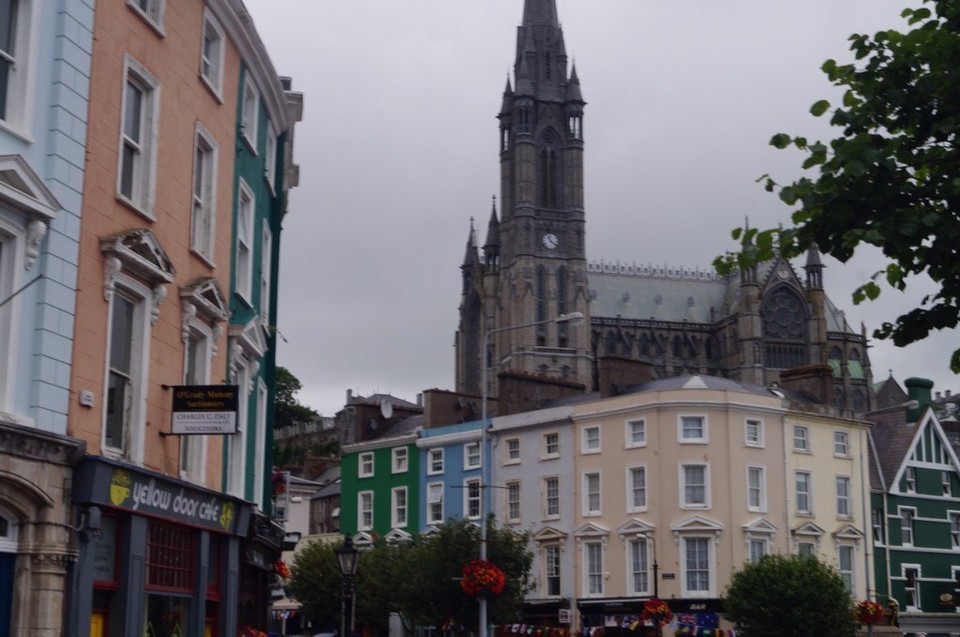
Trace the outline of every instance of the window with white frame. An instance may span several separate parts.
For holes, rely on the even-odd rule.
[[[708,537],[687,536],[682,538],[682,560],[683,568],[682,595],[689,597],[703,597],[708,595],[712,589],[711,583],[713,575],[711,569],[712,561],[712,547],[713,539]]]
[[[745,445],[753,447],[763,447],[764,443],[763,434],[763,423],[761,419],[745,419]]]
[[[630,448],[643,446],[647,445],[645,419],[628,420],[625,426],[626,430],[625,434],[626,438],[626,447]]]
[[[797,543],[798,555],[802,557],[810,557],[815,555],[816,551],[816,547],[815,543],[806,541],[800,541]]]
[[[373,511],[374,493],[371,491],[362,491],[358,493],[358,519],[357,524],[359,530],[364,531],[372,529],[373,525]]]
[[[854,547],[850,545],[838,545],[838,570],[844,583],[844,586],[851,595],[855,594],[854,559]]]
[[[122,99],[118,167],[118,197],[149,218],[153,219],[153,194],[155,179],[155,159],[160,86],[157,80],[139,63],[127,56],[124,65],[124,87]]]
[[[647,540],[637,539],[632,539],[629,543],[629,547],[628,590],[630,594],[641,595],[649,593],[650,589],[648,550],[648,544]]]
[[[883,509],[879,508],[874,508],[872,511],[872,516],[873,538],[874,544],[882,545],[885,544],[885,533],[884,516]],[[960,543],[955,546],[960,548]],[[960,540],[960,536],[958,536],[957,540]]]
[[[261,377],[257,379],[256,401],[254,441],[254,464],[251,479],[251,485],[261,485],[265,483],[266,434],[268,391],[264,381]],[[264,497],[262,488],[254,488],[252,499],[261,510],[264,508]]]
[[[680,469],[680,491],[681,497],[680,506],[685,509],[690,508],[709,508],[709,487],[708,464],[681,464]]]
[[[236,261],[235,274],[235,290],[249,305],[252,301],[253,255],[255,198],[252,191],[242,178],[239,182],[236,227],[236,238],[235,257]]]
[[[701,443],[707,441],[707,430],[706,419],[704,416],[690,415],[683,415],[679,417],[679,441],[683,443]]]
[[[430,483],[427,487],[427,522],[430,524],[442,524],[444,520],[443,499],[444,485],[441,483]]]
[[[362,478],[373,477],[374,475],[374,452],[363,452],[359,454],[358,465],[358,477]]]
[[[436,449],[429,449],[427,453],[427,471],[428,475],[433,475],[442,474],[444,471],[444,451],[441,447]]]
[[[757,563],[762,557],[768,553],[768,540],[761,538],[750,538],[748,542],[749,557],[748,558],[751,563]]]
[[[543,450],[542,448],[543,458],[554,458],[559,457],[559,434],[554,432],[543,434]]]
[[[916,468],[911,466],[907,466],[905,472],[904,481],[906,492],[911,493],[916,493]]]
[[[24,130],[29,128],[28,118],[30,114],[27,101],[29,96],[27,82],[30,76],[31,63],[31,40],[36,33],[31,24],[32,14],[31,8],[32,4],[29,0],[4,0],[0,5],[0,120],[15,129]]]
[[[902,565],[903,571],[903,577],[905,581],[905,610],[910,611],[916,611],[920,610],[920,595],[919,586],[920,568],[916,565]]]
[[[105,404],[103,427],[103,445],[107,451],[125,458],[135,458],[143,437],[145,385],[150,328],[148,308],[151,293],[129,279],[126,286],[115,289],[110,302],[107,362],[107,393]]]
[[[601,542],[586,542],[583,546],[584,553],[586,582],[586,591],[588,596],[599,596],[603,595],[603,555]]]
[[[271,191],[276,191],[277,138],[277,136],[273,123],[268,120],[266,134],[264,160],[265,164],[264,171],[265,178]]]
[[[520,500],[520,491],[521,483],[518,481],[510,481],[506,483],[505,495],[506,497],[506,523],[518,523],[521,517]]]
[[[586,454],[591,453],[599,453],[601,449],[600,427],[596,426],[591,426],[582,428],[582,453]]]
[[[257,153],[257,137],[259,121],[259,93],[254,84],[251,74],[248,70],[245,74],[241,110],[241,130],[243,138],[246,140],[252,152]]]
[[[627,513],[643,511],[647,509],[647,499],[646,466],[636,466],[627,468]]]
[[[216,207],[215,198],[216,186],[215,188],[217,153],[217,146],[215,140],[201,124],[197,122],[195,133],[193,185],[191,227],[191,249],[212,264],[214,256],[214,235]]]
[[[847,476],[836,476],[835,481],[836,503],[836,516],[843,518],[849,518],[852,516],[851,505],[851,479]]]
[[[601,512],[601,477],[599,472],[588,472],[583,474],[583,492],[584,496],[583,507],[583,514],[590,516],[599,515]]]
[[[183,384],[189,386],[209,384],[210,361],[212,356],[212,333],[209,328],[195,320],[184,327],[184,365]],[[181,478],[190,480],[196,484],[203,485],[205,482],[203,468],[205,441],[206,437],[185,436],[179,436],[180,444],[180,457],[179,468]]]
[[[393,487],[391,495],[391,508],[392,512],[391,523],[391,528],[401,528],[407,526],[408,520],[408,488],[404,486],[400,487]]]
[[[544,515],[545,519],[553,519],[558,518],[560,514],[559,479],[557,476],[544,477]]]
[[[951,547],[955,550],[960,550],[960,512],[950,512],[949,515],[950,530],[951,536]]]
[[[163,28],[163,21],[165,5],[165,0],[127,0],[127,5],[133,9],[139,15],[153,28],[162,34]]]
[[[544,556],[544,565],[545,587],[546,595],[550,597],[555,597],[561,595],[561,565],[560,558],[561,546],[554,544],[544,546],[543,554]]]
[[[228,492],[232,495],[245,498],[247,449],[249,441],[248,410],[249,400],[244,399],[239,401],[237,417],[237,433],[227,437],[229,462],[228,471]],[[242,352],[232,364],[234,369],[232,378],[235,384],[242,390],[244,398],[247,395],[244,388],[248,387],[251,381],[252,372],[251,367],[253,363]]]
[[[465,516],[469,519],[479,519],[481,515],[481,484],[479,479],[470,479],[465,482],[464,489],[465,500],[464,505]]]
[[[225,41],[224,33],[219,23],[209,11],[205,10],[202,34],[200,66],[200,76],[209,89],[219,98],[221,94],[223,74]]]
[[[901,544],[905,546],[913,546],[914,530],[914,524],[915,510],[911,508],[905,508],[901,507],[899,510],[899,516],[901,520]]]
[[[952,490],[951,471],[941,471],[942,494],[945,496],[952,496]]]
[[[849,437],[847,431],[833,431],[833,452],[835,456],[845,457],[849,456]]]
[[[763,467],[757,466],[747,466],[747,506],[749,511],[758,512],[766,510],[765,487],[765,472]]]
[[[260,261],[260,293],[259,306],[261,320],[265,327],[270,325],[271,297],[272,253],[273,242],[268,220],[265,217],[262,222]]]
[[[481,467],[481,446],[479,442],[471,442],[464,445],[464,464],[465,468],[470,469]]]
[[[393,449],[392,450],[392,473],[403,473],[407,472],[409,467],[408,460],[408,449],[405,447],[398,447]]]
[[[514,464],[520,462],[520,442],[519,438],[510,438],[505,441],[505,455],[504,464]]]
[[[795,474],[795,499],[796,509],[798,514],[812,514],[811,474],[806,471],[797,471]]]
[[[809,451],[809,431],[806,426],[796,425],[793,428],[793,447],[794,451],[800,451],[805,452]]]

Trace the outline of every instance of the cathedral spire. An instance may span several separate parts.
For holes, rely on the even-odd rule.
[[[523,26],[526,27],[540,25],[544,25],[560,29],[555,0],[525,0],[524,7]]]

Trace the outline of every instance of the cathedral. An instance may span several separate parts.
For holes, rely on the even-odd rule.
[[[597,389],[600,360],[611,356],[647,364],[656,378],[703,373],[760,385],[776,386],[784,370],[827,364],[832,376],[833,405],[864,412],[871,404],[871,376],[865,329],[854,331],[823,290],[823,265],[815,245],[808,251],[802,271],[783,258],[723,278],[712,271],[649,267],[586,258],[584,205],[584,101],[575,65],[569,65],[555,0],[525,0],[522,23],[518,28],[512,85],[508,78],[499,114],[500,199],[493,207],[482,244],[472,220],[463,264],[459,327],[456,337],[456,391],[477,395],[497,396],[497,375],[506,371],[566,380],[589,391]]]

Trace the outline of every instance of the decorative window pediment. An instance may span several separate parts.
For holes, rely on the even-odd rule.
[[[592,523],[588,523],[583,525],[574,531],[574,535],[580,543],[581,542],[590,539],[601,539],[605,540],[609,535],[609,530]]]
[[[825,530],[814,523],[808,522],[793,530],[792,533],[795,537],[801,536],[805,536],[809,538],[820,538],[825,534]]]
[[[656,528],[642,520],[636,518],[632,518],[615,530],[620,536],[634,536],[637,534],[643,534],[652,533]]]
[[[834,538],[838,540],[850,541],[858,543],[863,539],[864,535],[861,531],[851,524],[846,524],[833,533]]]
[[[173,282],[176,272],[170,260],[152,231],[148,229],[135,229],[100,238],[100,247],[101,251],[117,259],[123,269],[139,277],[152,286]],[[104,286],[112,293],[112,282],[108,273],[108,280]]]
[[[262,322],[259,316],[256,316],[244,325],[234,325],[230,327],[229,335],[234,338],[247,356],[251,358],[260,358],[266,353],[268,346],[264,336]]]
[[[550,526],[545,526],[531,536],[537,542],[542,543],[559,542],[565,540],[568,534]]]
[[[703,516],[696,515],[687,518],[671,525],[671,530],[675,540],[679,544],[681,534],[695,533],[704,534],[713,534],[717,543],[724,528],[722,523],[712,520]]]
[[[30,167],[27,161],[21,155],[0,155],[0,198],[30,216],[38,219],[46,224],[53,219],[62,206],[46,186],[43,181]]]
[[[413,542],[413,538],[411,534],[399,529],[393,529],[385,535],[385,539],[386,543],[391,545],[404,544],[409,544]]]
[[[424,530],[420,535],[423,537],[428,538],[435,537],[439,535],[440,531],[439,527],[435,525],[431,525]]]
[[[373,547],[373,538],[368,532],[359,532],[353,536],[353,542],[355,547],[359,550],[366,550]]]
[[[777,527],[767,520],[763,518],[757,518],[757,519],[747,524],[743,525],[742,529],[745,533],[754,534],[766,534],[771,535],[776,533]]]

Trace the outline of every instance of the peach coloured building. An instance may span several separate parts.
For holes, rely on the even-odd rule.
[[[613,625],[638,616],[644,600],[655,595],[667,600],[678,624],[706,629],[721,627],[722,593],[734,569],[767,553],[809,551],[841,567],[854,595],[865,595],[861,458],[863,426],[822,405],[809,405],[807,396],[707,376],[683,376],[649,382],[633,393],[575,405],[573,417],[573,563],[578,615],[582,626]],[[806,432],[808,448],[795,451],[795,432]],[[797,472],[809,479],[797,493]],[[834,439],[847,445],[834,448]],[[797,510],[798,497],[806,508]]]
[[[97,532],[82,538],[70,614],[76,635],[156,634],[161,623],[166,634],[234,635],[246,625],[265,629],[274,551],[279,558],[282,528],[266,519],[255,504],[224,490],[224,438],[246,429],[236,415],[246,394],[230,382],[228,334],[234,245],[234,220],[241,77],[256,78],[263,102],[285,105],[281,116],[273,118],[266,146],[281,147],[280,136],[293,132],[286,94],[241,0],[101,0],[96,4],[87,142],[78,279],[76,337],[74,341],[68,433],[85,441],[88,455],[76,470],[74,503],[97,518]],[[228,420],[211,434],[187,435],[172,431],[173,399],[190,395],[176,387],[207,387],[199,403],[223,405],[216,417]],[[286,153],[274,165],[261,165],[258,174],[285,174]],[[251,603],[239,608],[243,593]]]

